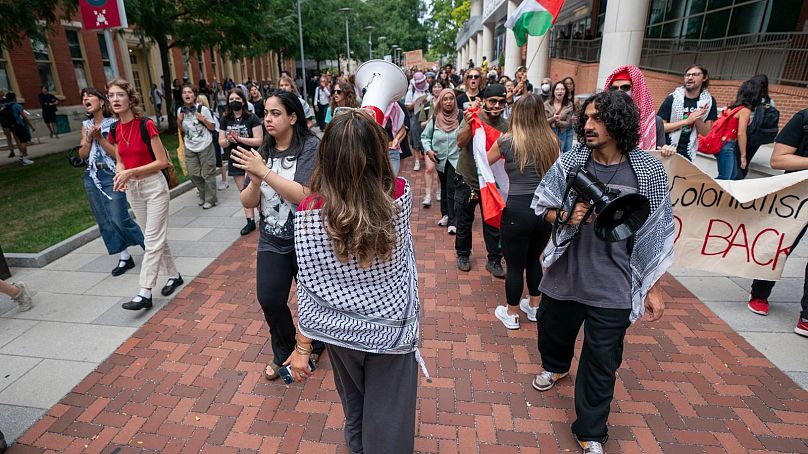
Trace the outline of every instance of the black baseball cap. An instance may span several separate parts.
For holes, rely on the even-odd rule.
[[[507,91],[504,85],[496,83],[497,84],[491,84],[487,86],[482,95],[483,99],[491,97],[506,97]]]

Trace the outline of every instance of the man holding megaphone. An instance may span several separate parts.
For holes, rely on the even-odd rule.
[[[623,342],[627,328],[647,311],[649,321],[658,320],[665,309],[658,280],[673,261],[674,226],[666,172],[657,159],[639,149],[639,112],[629,95],[619,91],[607,91],[591,96],[582,106],[576,127],[580,143],[562,155],[545,175],[534,196],[532,207],[538,215],[555,224],[554,238],[543,252],[542,265],[547,268],[540,285],[543,297],[537,314],[539,347],[544,371],[533,380],[533,387],[544,392],[569,373],[577,335],[582,324],[585,332],[575,386],[575,408],[577,418],[571,429],[586,452],[603,452],[601,444],[608,440],[607,421],[615,384],[616,372],[622,362]]]

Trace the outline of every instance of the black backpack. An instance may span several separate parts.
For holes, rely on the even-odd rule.
[[[774,141],[779,130],[778,127],[780,116],[779,111],[773,106],[768,103],[763,103],[755,109],[753,117],[747,132],[749,142],[746,147],[750,148],[750,145],[756,148],[761,145],[771,143]]]
[[[14,103],[7,103],[3,102],[5,103],[0,103],[0,127],[7,129],[12,127],[16,122],[13,112],[13,107]]]
[[[149,118],[141,117],[140,122],[140,135],[142,140],[146,145],[148,149],[151,154],[152,158],[156,160],[152,147],[147,127],[148,122],[154,122]],[[109,135],[110,137],[115,136],[115,137],[117,143],[117,137],[116,132],[119,122],[115,122],[110,126]]]

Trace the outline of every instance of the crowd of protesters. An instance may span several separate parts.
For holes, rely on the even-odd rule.
[[[658,281],[672,261],[674,232],[667,174],[649,150],[693,160],[699,150],[698,135],[706,136],[719,118],[719,105],[710,93],[708,69],[698,64],[685,69],[682,83],[656,108],[640,68],[625,65],[611,72],[599,93],[581,100],[571,77],[532,84],[522,66],[510,78],[485,60],[482,67],[405,69],[410,83],[404,97],[385,107],[380,125],[359,107],[363,93],[350,76],[324,73],[306,81],[283,74],[276,83],[200,81],[198,86],[175,80],[170,87],[175,97],[168,114],[175,115],[184,144],[187,168],[204,211],[218,204],[217,191],[227,190],[225,171],[239,190],[246,220],[242,236],[257,229],[256,294],[270,333],[274,359],[264,369],[265,378],[300,381],[311,375],[322,354],[327,350],[346,417],[345,438],[352,452],[412,452],[418,368],[428,375],[417,348],[420,307],[411,222],[415,193],[407,181],[397,175],[412,156],[412,171],[423,171],[422,211],[439,202],[434,219],[454,240],[457,270],[470,272],[475,215],[482,210],[479,161],[474,157],[474,125],[483,125],[500,135],[485,153],[489,165],[503,161],[509,188],[499,228],[481,221],[486,254],[485,270],[504,281],[505,301],[491,312],[508,329],[520,329],[522,316],[538,325],[538,343],[543,369],[531,385],[544,392],[569,375],[576,337],[582,325],[585,333],[575,386],[576,419],[571,428],[585,451],[599,453],[608,439],[607,422],[627,327],[644,316],[649,321],[660,319],[665,309]],[[161,293],[168,296],[185,283],[175,266],[167,240],[170,163],[156,124],[142,114],[142,98],[126,80],[112,80],[103,92],[89,87],[81,92],[86,112],[79,158],[86,160],[85,188],[109,254],[120,255],[112,274],[117,276],[136,266],[127,249],[136,245],[145,250],[138,293],[122,307],[131,310],[149,309],[159,270],[170,276]],[[740,85],[736,99],[721,112],[726,127],[716,157],[719,179],[743,179],[760,145],[775,142],[771,167],[791,172],[808,168],[808,109],[797,113],[778,134],[778,118],[765,76],[756,76]],[[650,202],[650,217],[632,239],[607,244],[596,237],[585,202],[564,206],[564,192],[570,173],[581,167],[617,191],[642,193]],[[11,92],[5,96],[3,110],[12,120],[3,130],[24,146],[30,125]],[[765,316],[774,282],[755,280],[748,309]],[[808,268],[796,333],[808,337]],[[4,291],[18,300],[23,311],[32,303],[23,284]],[[153,85],[148,95],[160,118],[164,91]],[[287,304],[293,279],[297,284],[298,322]],[[559,217],[567,220],[556,234],[568,240],[557,244],[551,228]],[[310,83],[310,100],[300,94],[303,83]],[[42,104],[56,106],[43,90]],[[128,215],[127,202],[134,208],[135,220]]]

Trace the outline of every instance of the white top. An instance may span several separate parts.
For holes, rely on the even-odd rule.
[[[199,152],[208,148],[212,143],[212,134],[205,124],[198,119],[195,114],[184,114],[182,124],[181,124],[185,149],[192,152]],[[196,107],[211,123],[214,123],[214,119],[209,109],[201,104],[197,104]],[[177,111],[178,116],[182,111],[181,106]]]

